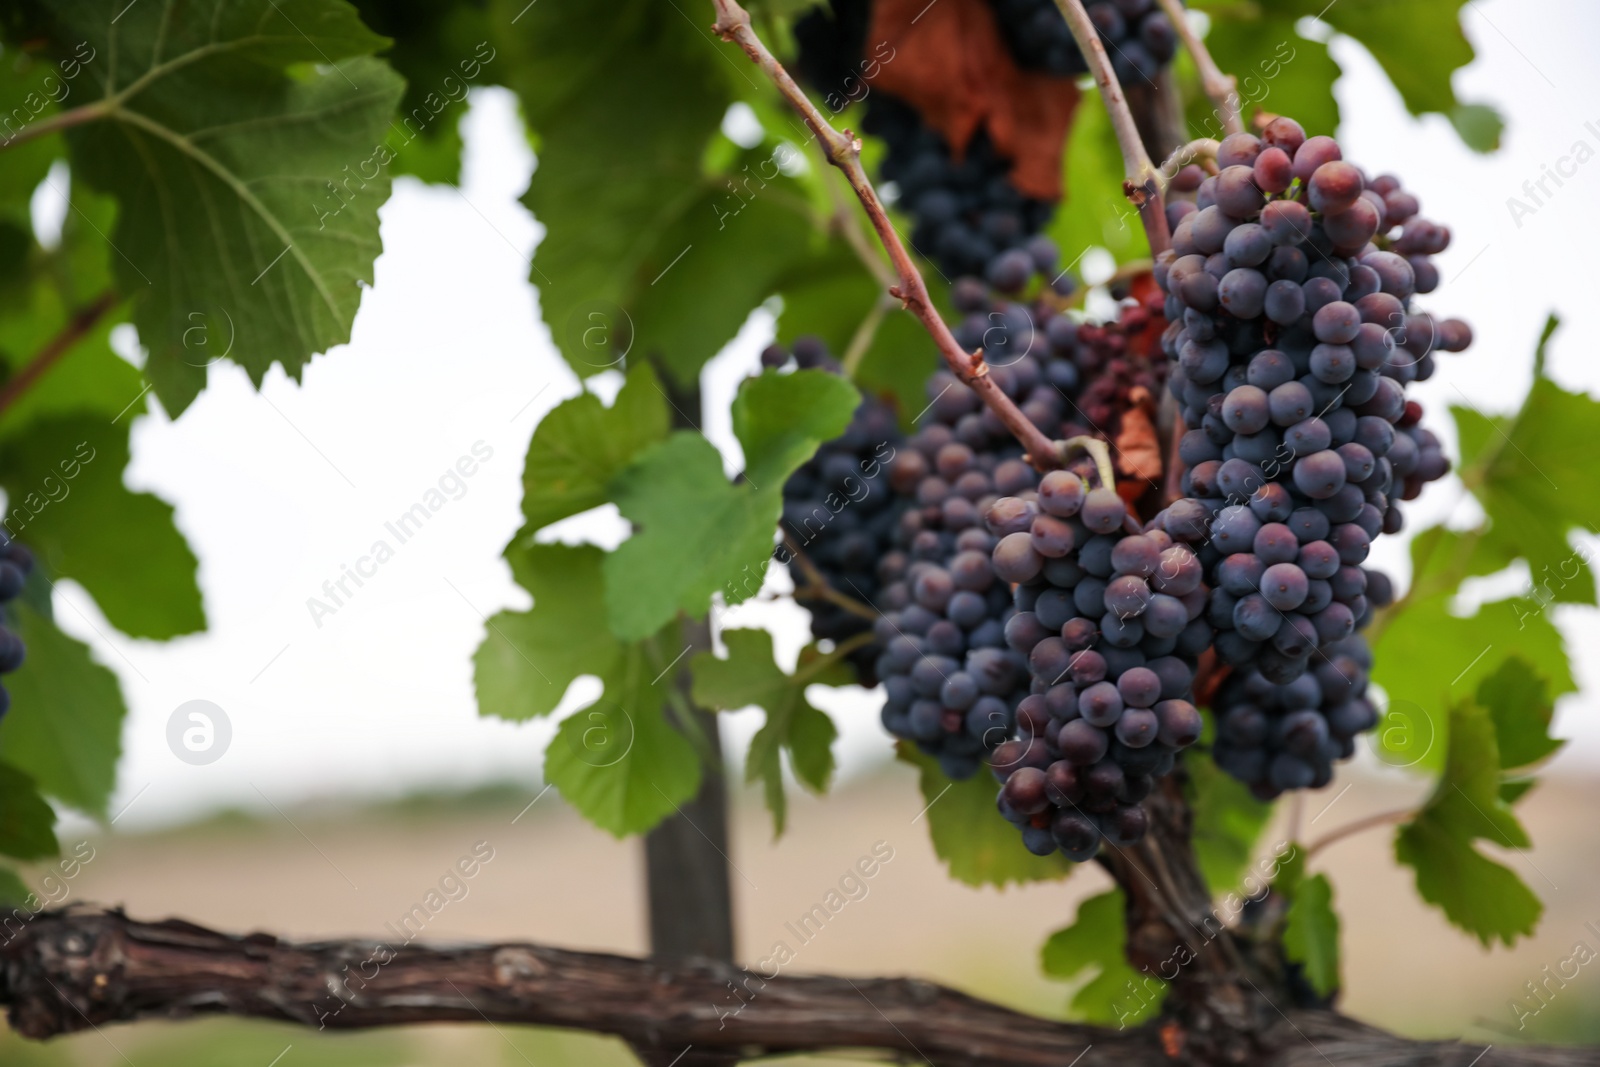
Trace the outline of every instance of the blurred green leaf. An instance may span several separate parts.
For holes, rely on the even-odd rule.
[[[1221,771],[1208,756],[1184,757],[1193,816],[1192,840],[1201,871],[1213,892],[1222,893],[1237,887],[1249,866],[1256,847],[1273,811],[1273,805],[1256,799],[1244,784]],[[1208,716],[1207,731],[1213,730]]]
[[[500,55],[490,40],[492,31],[486,5],[478,3],[454,4],[429,3],[416,0],[353,0],[366,26],[391,40],[381,54],[407,82],[386,142],[395,156],[390,172],[410,174],[428,182],[455,184],[459,181],[462,143],[458,125],[467,108],[466,93],[471,86],[498,80],[505,63],[495,64]]]
[[[1340,920],[1332,908],[1332,886],[1324,874],[1306,876],[1304,870],[1305,854],[1298,852],[1282,866],[1273,887],[1289,900],[1283,937],[1284,952],[1289,960],[1300,965],[1307,980],[1319,996],[1330,997],[1339,987],[1340,956],[1339,943]]]
[[[53,828],[56,820],[55,812],[39,793],[33,778],[9,763],[0,760],[0,854],[24,860],[53,856],[60,851]]]
[[[1445,709],[1516,654],[1544,679],[1551,699],[1576,690],[1563,639],[1546,614],[1529,610],[1514,600],[1484,604],[1471,617],[1453,614],[1454,587],[1417,598],[1409,597],[1389,615],[1373,641],[1375,663],[1373,677],[1388,697],[1384,719],[1376,733],[1381,759],[1392,765],[1436,771],[1443,767],[1451,718]],[[1428,558],[1417,556],[1427,545],[1448,556],[1462,550],[1463,536],[1452,530],[1412,542],[1415,568],[1419,573],[1429,566]]]
[[[1076,109],[1065,149],[1063,183],[1066,196],[1046,232],[1060,247],[1062,269],[1078,272],[1080,256],[1091,247],[1106,247],[1120,264],[1150,254],[1137,211],[1123,194],[1124,170],[1122,160],[1108,116],[1098,102],[1091,99]]]
[[[1494,673],[1483,679],[1477,690],[1477,703],[1488,711],[1494,726],[1500,765],[1506,769],[1522,768],[1540,762],[1560,749],[1564,742],[1550,736],[1549,732],[1554,710],[1553,703],[1547,696],[1545,680],[1523,659],[1511,655]]]
[[[77,580],[90,592],[111,623],[129,636],[166,639],[205,628],[205,616],[197,580],[198,561],[174,523],[174,508],[150,493],[132,493],[123,482],[129,458],[128,424],[88,415],[39,421],[24,438],[0,442],[0,480],[9,501],[5,529],[31,547],[52,574]]]
[[[82,40],[93,50],[82,75],[100,86],[104,116],[67,134],[75,175],[117,199],[122,209],[111,240],[120,253],[113,263],[121,291],[136,298],[135,319],[149,356],[145,372],[168,411],[182,412],[205,384],[205,366],[223,349],[259,383],[274,361],[296,379],[311,355],[347,341],[360,294],[379,250],[377,210],[390,192],[381,143],[404,84],[385,63],[366,56],[385,42],[362,26],[353,8],[339,0],[279,0],[265,13],[219,0],[196,0],[176,19],[165,5],[137,4],[120,13],[95,0],[66,0],[32,10],[39,28],[63,51]],[[190,344],[197,314],[229,341],[197,352]]]
[[[606,489],[613,478],[645,448],[666,438],[670,427],[667,402],[655,374],[648,364],[642,363],[631,369],[611,408],[604,407],[598,397],[588,391],[560,403],[540,420],[531,440],[523,474],[523,512],[530,532],[607,502]]]
[[[650,680],[664,673],[640,644],[626,646],[620,661],[606,680],[606,695],[597,703],[564,719],[546,752],[545,777],[559,789],[565,799],[598,827],[618,837],[648,831],[697,793],[701,778],[701,760],[692,745],[663,715],[663,702],[670,678],[656,684]]]
[[[1448,114],[1451,123],[1462,140],[1469,148],[1481,153],[1489,153],[1500,149],[1506,121],[1494,107],[1481,104],[1458,104]]]
[[[729,484],[718,451],[700,434],[682,430],[640,454],[612,483],[609,495],[638,530],[605,561],[607,615],[613,632],[625,639],[641,639],[658,629],[680,611],[698,619],[705,616],[714,594],[721,592],[728,605],[739,603],[758,592],[771,554],[785,479],[811,456],[819,443],[843,433],[858,403],[858,393],[847,381],[826,372],[807,370],[784,375],[770,372],[743,381],[733,404],[733,426],[744,450],[746,464],[743,484]]]
[[[0,865],[0,905],[6,905],[13,906],[25,903],[31,892],[15,871],[8,867]]]
[[[1302,37],[1295,28],[1296,17],[1264,12],[1252,5],[1249,9],[1256,17],[1231,17],[1218,11],[1206,39],[1207,48],[1221,68],[1237,77],[1240,102],[1247,116],[1256,108],[1294,117],[1309,133],[1333,135],[1338,128],[1339,109],[1330,88],[1341,73],[1325,44]],[[1191,136],[1221,137],[1223,125],[1203,93],[1196,93],[1187,112]],[[1231,11],[1245,10],[1237,5]]]
[[[1133,969],[1127,960],[1123,894],[1119,888],[1081,901],[1073,924],[1054,932],[1041,948],[1041,967],[1048,977],[1070,981],[1090,977],[1074,994],[1069,1006],[1069,1015],[1082,1021],[1124,1027],[1136,1024],[1156,1014],[1164,996],[1167,983]]]
[[[93,659],[87,646],[62,633],[50,619],[39,614],[23,597],[8,608],[9,622],[28,650],[24,665],[4,679],[13,704],[0,725],[0,757],[27,770],[43,793],[94,817],[103,818],[113,786],[126,709],[116,676]],[[30,581],[40,582],[37,571]]]
[[[1496,938],[1509,947],[1520,936],[1532,935],[1543,905],[1514,872],[1482,856],[1471,843],[1482,838],[1504,848],[1524,848],[1530,844],[1526,833],[1500,794],[1501,766],[1494,725],[1488,713],[1470,701],[1462,701],[1451,708],[1448,756],[1444,771],[1429,801],[1413,821],[1400,828],[1395,844],[1397,861],[1414,869],[1419,895],[1442,909],[1451,923],[1476,936],[1487,948]]]
[[[767,720],[752,739],[747,759],[746,782],[763,781],[766,803],[774,818],[774,835],[780,837],[785,827],[787,805],[782,772],[782,754],[787,752],[794,777],[814,793],[825,793],[835,767],[831,747],[838,734],[831,718],[808,702],[804,692],[807,684],[849,684],[852,676],[838,663],[829,671],[807,673],[804,661],[795,676],[784,673],[774,661],[771,636],[762,629],[723,630],[721,636],[728,650],[727,659],[719,659],[709,652],[698,653],[691,662],[694,700],[700,705],[722,711],[735,711],[751,705],[762,707]]]
[[[936,761],[903,740],[896,745],[897,759],[918,768],[920,789],[927,805],[919,819],[926,821],[934,850],[954,879],[967,885],[1004,887],[1009,884],[1059,880],[1071,874],[1076,866],[1058,852],[1044,857],[1035,856],[1023,846],[1020,833],[996,813],[996,803],[999,787],[986,768],[967,780],[953,781],[943,774]]]
[[[1528,560],[1533,586],[1527,595],[1531,612],[1550,602],[1595,604],[1595,580],[1587,565],[1587,552],[1574,549],[1568,539],[1572,530],[1600,531],[1600,470],[1584,457],[1585,445],[1600,426],[1600,404],[1586,395],[1565,391],[1541,373],[1546,346],[1558,322],[1552,315],[1543,332],[1535,360],[1540,369],[1519,411],[1512,417],[1489,418],[1470,408],[1452,407],[1462,439],[1463,479],[1487,512],[1489,527],[1487,539]]]

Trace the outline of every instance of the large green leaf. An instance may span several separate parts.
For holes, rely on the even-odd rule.
[[[618,837],[648,831],[696,794],[701,780],[701,762],[692,744],[664,718],[664,691],[674,683],[639,644],[627,646],[616,669],[606,678],[606,693],[599,702],[565,719],[546,752],[545,776],[589,821]]]
[[[997,814],[996,803],[999,787],[986,769],[963,781],[953,781],[943,774],[936,761],[905,742],[897,743],[897,757],[918,769],[920,788],[927,806],[917,819],[926,821],[936,855],[945,863],[952,878],[967,885],[1004,887],[1009,884],[1059,880],[1072,873],[1076,866],[1059,853],[1043,857],[1033,855],[1023,845],[1019,832]]]
[[[607,502],[606,488],[615,476],[645,448],[666,438],[670,425],[667,402],[654,372],[646,362],[633,368],[609,409],[594,394],[586,392],[563,402],[543,417],[532,436],[524,469],[523,512],[531,531]]]
[[[729,654],[722,660],[708,652],[699,654],[691,661],[694,700],[703,707],[731,711],[754,705],[763,708],[767,720],[753,737],[747,759],[746,781],[762,781],[766,802],[773,815],[775,836],[783,834],[787,808],[782,769],[784,752],[796,779],[816,794],[826,790],[836,765],[830,748],[838,733],[830,717],[807,701],[804,688],[811,683],[848,684],[851,676],[836,662],[831,671],[819,666],[807,668],[804,656],[796,675],[786,674],[773,660],[772,639],[765,630],[733,629],[720,634]]]
[[[122,479],[129,460],[128,419],[113,423],[101,417],[85,415],[41,421],[23,438],[0,442],[0,483],[8,497],[7,529],[36,552],[51,574],[78,580],[93,596],[111,623],[130,636],[163,639],[204,629],[205,619],[197,578],[197,560],[174,523],[174,508],[152,494],[130,492]]]
[[[40,794],[32,777],[8,763],[0,761],[0,854],[26,860],[56,855],[60,848],[53,829],[56,818],[53,810]]]
[[[784,480],[813,454],[818,444],[843,432],[858,403],[858,393],[847,381],[822,371],[800,371],[785,375],[769,372],[743,382],[733,404],[734,427],[744,449],[746,468],[742,484],[729,484],[718,451],[700,434],[682,430],[639,455],[611,484],[610,496],[639,530],[605,560],[606,608],[611,630],[623,639],[639,640],[653,633],[681,611],[695,618],[705,617],[714,594],[721,593],[728,604],[739,603],[758,592],[772,549]]]
[[[68,133],[75,173],[120,202],[114,265],[120,289],[137,299],[135,320],[149,355],[145,373],[168,410],[181,413],[205,384],[205,368],[221,352],[242,365],[258,384],[274,361],[297,378],[311,355],[347,341],[361,291],[379,250],[377,209],[389,196],[388,151],[381,146],[404,83],[387,65],[367,55],[384,44],[343,0],[276,0],[265,7],[222,0],[193,0],[176,16],[170,4],[136,3],[121,11],[98,0],[61,0],[38,14],[38,25],[63,51],[84,40],[96,51],[84,72],[100,90],[99,118]],[[225,339],[195,351],[196,324]]]
[[[1041,948],[1041,965],[1046,976],[1071,981],[1089,979],[1076,990],[1068,1008],[1071,1015],[1084,1021],[1126,1027],[1143,1021],[1156,1013],[1164,996],[1166,984],[1158,978],[1134,970],[1126,959],[1126,932],[1123,894],[1118,888],[1081,901],[1073,924],[1054,932]]]
[[[1442,909],[1452,923],[1478,937],[1487,948],[1496,939],[1508,946],[1534,931],[1543,905],[1515,873],[1481,855],[1472,844],[1481,838],[1503,848],[1522,849],[1530,844],[1526,833],[1500,793],[1501,765],[1494,724],[1488,713],[1469,700],[1455,704],[1450,713],[1448,760],[1431,798],[1413,821],[1400,828],[1395,844],[1397,861],[1414,869],[1419,895]]]
[[[521,49],[510,78],[537,139],[538,165],[524,201],[547,230],[534,257],[532,279],[539,288],[542,311],[563,354],[580,376],[592,375],[616,363],[622,353],[595,354],[581,344],[592,311],[606,315],[619,336],[629,336],[623,312],[639,292],[666,270],[685,245],[664,250],[660,238],[705,198],[708,183],[700,165],[708,142],[715,136],[732,95],[719,65],[733,61],[696,21],[673,6],[648,0],[612,4],[550,3],[502,7],[499,38]],[[710,357],[725,339],[706,332],[697,339],[701,359]]]
[[[9,608],[10,623],[25,644],[28,655],[22,667],[3,681],[11,695],[12,707],[0,724],[0,758],[27,770],[43,793],[91,815],[103,818],[114,783],[125,707],[116,676],[93,659],[87,646],[62,633],[51,619],[32,608],[27,595]]]
[[[8,867],[0,866],[0,904],[9,906],[20,905],[26,902],[31,892],[15,871]]]

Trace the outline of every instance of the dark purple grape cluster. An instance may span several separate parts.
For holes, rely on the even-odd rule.
[[[986,274],[994,257],[1008,250],[1021,248],[1049,223],[1055,204],[1023,195],[1010,181],[1012,162],[1000,155],[982,126],[958,153],[937,132],[925,125],[913,107],[876,89],[869,98],[862,130],[883,140],[887,149],[880,167],[880,180],[895,182],[899,206],[912,217],[911,244],[948,278]]]
[[[1259,136],[1238,133],[1223,140],[1216,155],[1219,172],[1196,183],[1191,171],[1174,187],[1195,189],[1196,200],[1172,203],[1173,247],[1158,258],[1155,275],[1166,294],[1164,348],[1176,361],[1167,386],[1182,405],[1187,432],[1180,443],[1186,497],[1162,514],[1163,527],[1174,539],[1198,546],[1213,592],[1206,618],[1218,629],[1215,648],[1224,664],[1257,671],[1271,684],[1287,685],[1305,673],[1321,647],[1348,638],[1369,609],[1364,562],[1373,537],[1400,529],[1399,501],[1411,480],[1444,474],[1438,442],[1396,428],[1408,415],[1403,385],[1432,375],[1435,351],[1459,351],[1471,342],[1470,329],[1458,321],[1439,322],[1412,307],[1412,297],[1438,284],[1430,258],[1449,243],[1449,230],[1420,217],[1416,200],[1387,175],[1368,180],[1328,137],[1310,137],[1291,119],[1277,118]]]
[[[1100,35],[1120,84],[1126,87],[1141,82],[1152,82],[1175,56],[1179,39],[1172,24],[1154,0],[1092,0],[1085,6]],[[989,0],[999,22],[1001,34],[1019,67],[1065,77],[1084,75],[1089,70],[1054,0]]]
[[[927,386],[930,403],[921,428],[908,440],[890,469],[890,488],[910,503],[898,519],[897,549],[882,558],[878,577],[884,589],[876,632],[883,650],[875,667],[887,690],[883,718],[885,728],[937,758],[951,778],[971,777],[990,750],[1010,736],[1016,707],[1030,689],[1026,659],[1006,645],[1005,627],[1014,612],[1011,590],[995,573],[990,559],[996,540],[984,526],[983,515],[996,500],[1031,490],[1038,482],[1014,437],[977,395],[947,370],[932,375]],[[1076,367],[1036,330],[1031,309],[993,296],[974,278],[958,284],[967,306],[996,308],[985,354],[990,377],[1043,432],[1056,437],[1069,407],[1069,392],[1077,385]]]
[[[3,606],[19,597],[34,566],[33,555],[27,548],[0,531],[0,619],[4,619]],[[0,623],[0,674],[9,673],[19,668],[25,659],[25,650],[21,637],[12,629]],[[0,685],[0,719],[3,719],[10,706],[10,693]]]
[[[1064,469],[1044,476],[1036,493],[998,500],[987,512],[988,527],[999,539],[992,556],[996,574],[1015,585],[1015,610],[1004,628],[1009,647],[1029,660],[1029,695],[1018,704],[1014,736],[992,754],[991,767],[1002,784],[998,804],[1001,813],[1021,830],[1025,846],[1040,856],[1058,849],[1076,862],[1093,858],[1104,840],[1121,847],[1141,839],[1148,819],[1139,803],[1174,765],[1176,753],[1199,739],[1202,723],[1191,696],[1198,658],[1211,643],[1201,562],[1191,549],[1154,527],[1141,533],[1114,488],[1089,489],[1080,475]]]
[[[795,552],[804,555],[829,588],[865,606],[879,597],[878,564],[893,547],[898,518],[906,503],[889,491],[888,469],[905,442],[892,408],[870,397],[862,400],[847,430],[839,437],[821,445],[811,459],[791,475],[783,487],[782,543],[774,553],[779,562],[792,565]],[[804,568],[790,566],[797,585],[796,601],[811,613],[811,637],[839,644],[872,629],[873,619],[830,598],[806,593]],[[792,343],[793,362],[804,368],[839,370],[821,340],[804,336]],[[877,684],[873,668],[880,650],[870,645],[855,649],[848,657],[862,685]],[[774,344],[762,353],[762,364],[771,369],[790,363],[790,352]]]
[[[1324,787],[1333,777],[1333,763],[1353,756],[1356,737],[1374,728],[1379,720],[1378,710],[1366,694],[1373,658],[1364,638],[1357,634],[1323,646],[1314,667],[1287,684],[1274,684],[1255,671],[1238,672],[1226,680],[1213,701],[1218,730],[1212,758],[1223,771],[1247,784],[1258,798],[1269,801],[1287,790]]]

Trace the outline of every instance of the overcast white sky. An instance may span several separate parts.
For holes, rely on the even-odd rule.
[[[130,483],[176,504],[178,523],[197,553],[210,627],[204,634],[159,645],[116,636],[81,590],[64,587],[57,616],[120,676],[131,707],[113,812],[134,801],[119,827],[171,822],[230,805],[264,810],[323,795],[378,795],[512,778],[534,786],[553,721],[518,726],[476,716],[469,658],[483,635],[483,616],[527,603],[498,554],[517,526],[523,452],[539,416],[579,389],[541,324],[527,265],[542,228],[517,202],[533,165],[507,93],[489,90],[474,98],[461,191],[400,180],[382,215],[383,252],[348,345],[315,360],[298,386],[274,370],[259,396],[234,365],[213,366],[208,389],[178,423],[154,413],[135,422]],[[1466,398],[1485,411],[1507,410],[1528,386],[1533,341],[1548,309],[1565,316],[1550,365],[1562,383],[1600,394],[1600,367],[1591,355],[1600,327],[1591,241],[1600,228],[1600,160],[1579,169],[1545,208],[1515,225],[1505,201],[1581,139],[1600,150],[1600,70],[1593,61],[1600,9],[1572,0],[1469,2],[1462,17],[1479,59],[1457,77],[1460,97],[1495,103],[1510,121],[1504,149],[1488,159],[1468,152],[1442,119],[1412,120],[1370,57],[1350,42],[1335,42],[1347,155],[1372,170],[1393,170],[1455,234],[1432,310],[1470,318],[1478,341],[1468,354],[1443,359],[1440,376],[1418,391],[1433,410]],[[494,451],[451,502],[336,614],[315,624],[305,604],[478,443]],[[181,702],[206,698],[226,710],[235,731],[228,754],[208,767],[185,766],[166,748],[166,720]],[[722,408],[771,335],[770,319],[758,313],[707,370],[707,391],[720,411],[706,425],[733,462],[737,455]],[[841,767],[853,774],[891,756],[872,696],[849,690],[818,701],[839,714]],[[1586,692],[1561,704],[1558,729],[1579,739],[1561,761],[1588,774],[1600,765],[1600,667],[1578,656]],[[739,624],[771,624],[791,658],[803,633],[803,613],[791,608],[748,610]],[[1412,518],[1472,518],[1454,482],[1431,488]],[[1575,651],[1600,636],[1593,612],[1560,615]],[[726,719],[739,749],[760,721],[753,711]],[[1379,551],[1384,563],[1404,558],[1396,543]]]

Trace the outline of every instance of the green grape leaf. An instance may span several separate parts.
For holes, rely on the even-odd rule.
[[[1553,703],[1547,696],[1545,680],[1523,659],[1512,655],[1492,674],[1483,679],[1476,692],[1477,703],[1488,711],[1494,726],[1500,765],[1508,769],[1523,768],[1542,761],[1560,749],[1565,742],[1551,737],[1549,732],[1554,710]]]
[[[625,303],[635,327],[634,348],[657,356],[672,378],[682,385],[697,382],[700,368],[737,333],[755,307],[775,292],[785,274],[812,256],[813,225],[794,182],[776,175],[770,183],[735,170],[731,177],[709,185],[661,235],[643,262]]]
[[[999,786],[986,768],[964,781],[953,781],[940,770],[938,762],[904,741],[896,743],[897,759],[916,767],[926,807],[915,821],[926,821],[935,853],[944,862],[952,878],[971,886],[996,886],[1058,880],[1070,875],[1076,866],[1058,852],[1044,857],[1035,856],[1023,846],[1019,832],[998,814],[995,804]]]
[[[27,774],[8,763],[0,761],[0,855],[27,860],[57,855],[59,847],[53,828],[56,820],[55,812],[39,793],[34,780]]]
[[[1340,926],[1338,917],[1332,906],[1332,886],[1324,874],[1304,875],[1304,853],[1297,853],[1284,863],[1273,886],[1290,901],[1283,936],[1283,945],[1288,959],[1301,965],[1306,979],[1320,996],[1329,997],[1338,989],[1340,964],[1339,935]]]
[[[1075,1019],[1100,1024],[1135,1025],[1158,1012],[1167,984],[1156,977],[1134,970],[1127,960],[1123,893],[1115,888],[1080,902],[1074,923],[1053,933],[1041,948],[1041,967],[1047,976],[1068,982],[1089,978],[1075,991],[1068,1012]]]
[[[32,893],[14,870],[0,864],[0,905],[21,905],[27,902]]]
[[[716,136],[731,96],[722,65],[739,59],[718,54],[723,47],[708,38],[704,26],[672,7],[647,0],[627,0],[617,4],[535,4],[502,26],[496,42],[519,50],[507,76],[537,137],[538,166],[523,200],[547,230],[535,253],[531,278],[540,290],[541,309],[559,349],[579,376],[590,376],[615,364],[622,353],[591,350],[582,341],[592,313],[605,315],[619,340],[632,337],[626,307],[670,266],[685,244],[664,250],[659,239],[699,203],[703,212],[708,181],[701,164],[707,143]],[[707,331],[696,339],[699,358],[708,358],[720,342]],[[691,353],[669,353],[674,368],[691,362]],[[684,314],[697,307],[706,294],[699,291]]]
[[[779,281],[783,308],[776,327],[779,341],[786,344],[803,335],[819,336],[837,358],[843,358],[858,330],[868,318],[882,290],[851,251],[841,246]],[[927,404],[926,381],[941,364],[937,349],[916,317],[896,304],[883,316],[853,378],[863,393],[892,403],[903,427],[908,429]],[[939,306],[947,291],[936,286],[932,297]]]
[[[781,757],[786,751],[795,778],[814,793],[825,793],[835,768],[831,747],[838,733],[830,717],[809,703],[804,693],[807,684],[850,684],[850,675],[837,663],[831,664],[832,670],[807,669],[803,658],[797,674],[788,675],[774,662],[771,637],[764,629],[734,629],[721,632],[729,656],[722,660],[705,651],[692,659],[693,699],[701,706],[728,712],[754,705],[766,712],[766,721],[752,739],[747,760],[746,782],[761,781],[774,822],[774,836],[781,836],[785,826],[787,809]]]
[[[1047,232],[1062,252],[1061,269],[1077,272],[1080,257],[1091,247],[1106,247],[1119,263],[1149,255],[1148,246],[1136,209],[1122,193],[1124,174],[1122,159],[1105,108],[1085,105],[1076,109],[1064,155],[1063,186],[1069,197],[1057,210]]]
[[[648,830],[699,789],[699,759],[692,746],[663,716],[662,704],[672,680],[664,677],[678,643],[676,627],[668,625],[648,643],[622,643],[593,618],[602,595],[602,564],[606,554],[595,546],[539,545],[526,529],[513,538],[505,553],[517,581],[535,600],[529,612],[503,611],[487,620],[487,635],[474,656],[474,680],[480,715],[520,721],[550,714],[579,676],[592,675],[602,681],[602,695],[564,720],[547,750],[545,776],[590,821],[619,837]]]
[[[1499,796],[1502,802],[1507,805],[1513,805],[1519,801],[1538,784],[1537,779],[1528,778],[1517,780],[1508,780],[1501,783],[1499,789]]]
[[[11,709],[0,724],[0,758],[27,770],[42,793],[94,817],[103,818],[113,788],[126,709],[116,676],[92,658],[88,647],[60,631],[52,620],[30,605],[36,596],[25,593],[9,610],[9,623],[24,643],[28,655],[22,667],[4,679],[12,699]],[[36,569],[29,585],[44,585]]]
[[[1478,937],[1487,948],[1497,938],[1509,947],[1518,936],[1531,934],[1542,911],[1542,904],[1514,872],[1482,856],[1471,844],[1481,838],[1504,848],[1524,849],[1530,843],[1526,833],[1500,794],[1501,768],[1495,725],[1488,712],[1467,699],[1451,707],[1448,753],[1444,771],[1429,801],[1412,821],[1402,827],[1396,837],[1396,860],[1414,869],[1419,895],[1442,909],[1452,923]]]
[[[720,592],[730,606],[757,593],[769,562],[781,504],[781,488],[787,477],[813,454],[818,444],[843,433],[859,401],[850,383],[824,371],[800,371],[785,375],[770,372],[743,382],[733,404],[733,423],[746,457],[744,484],[729,484],[718,451],[700,434],[682,430],[642,453],[614,479],[609,491],[624,516],[636,524],[639,530],[605,560],[606,608],[611,630],[623,639],[643,639],[682,611],[695,618],[705,617],[713,595]]]
[[[849,424],[860,399],[855,388],[837,376],[822,370],[807,370],[786,374],[768,372],[743,380],[732,404],[733,429],[745,453],[745,480],[765,490],[777,486],[813,455],[819,443],[839,436]]]
[[[149,357],[144,371],[167,410],[182,412],[205,384],[205,367],[222,352],[243,366],[258,385],[274,361],[297,379],[311,355],[347,341],[363,284],[370,284],[379,242],[377,209],[389,196],[388,151],[381,146],[404,83],[386,64],[367,55],[384,44],[343,0],[278,0],[263,10],[219,0],[194,0],[177,19],[168,5],[143,3],[118,13],[96,0],[61,0],[42,21],[50,38],[59,43],[86,41],[96,55],[83,66],[100,91],[98,120],[76,127],[67,134],[75,175],[120,202],[113,264],[121,291],[135,298],[135,321]],[[198,352],[192,347],[196,315],[228,339]]]
[[[1273,805],[1259,800],[1252,795],[1247,786],[1221,771],[1209,757],[1184,758],[1193,817],[1193,844],[1202,874],[1214,892],[1225,892],[1237,887],[1251,863],[1252,856],[1273,811]],[[1207,731],[1212,729],[1208,715]]]
[[[1540,369],[1520,410],[1511,419],[1492,419],[1469,408],[1452,407],[1462,439],[1463,479],[1487,512],[1490,537],[1527,559],[1533,582],[1524,606],[1535,613],[1550,602],[1596,604],[1595,580],[1587,565],[1587,551],[1574,549],[1568,540],[1571,530],[1600,531],[1600,471],[1581,457],[1582,448],[1600,422],[1600,403],[1581,393],[1567,392],[1542,374],[1544,351],[1558,321],[1551,317],[1544,330],[1536,359]]]
[[[620,662],[606,681],[605,695],[599,702],[564,719],[546,752],[545,775],[567,801],[596,826],[618,837],[647,832],[697,793],[701,779],[701,761],[692,744],[664,718],[663,701],[671,679],[654,682],[663,672],[637,643],[626,647]]]
[[[492,35],[486,4],[438,4],[418,5],[400,0],[353,0],[364,24],[391,41],[381,54],[406,81],[397,119],[390,127],[387,143],[394,155],[391,172],[410,174],[430,183],[458,183],[462,143],[458,125],[467,108],[467,91],[474,85],[493,80],[503,63],[495,65],[500,52],[489,42]]]
[[[75,579],[89,591],[112,624],[129,636],[164,639],[204,629],[205,619],[194,554],[174,524],[174,508],[152,494],[131,492],[122,481],[129,460],[128,419],[114,424],[98,416],[82,415],[38,422],[25,437],[0,442],[0,483],[8,496],[7,531],[27,543],[52,574]]]
[[[610,481],[645,448],[666,438],[670,428],[667,400],[651,367],[643,363],[631,369],[612,406],[607,409],[593,393],[585,392],[562,402],[544,416],[532,436],[524,468],[523,514],[531,531],[605,503]]]
[[[1338,128],[1339,109],[1330,88],[1340,73],[1325,44],[1302,37],[1295,28],[1296,17],[1265,12],[1254,6],[1235,5],[1215,13],[1206,41],[1207,48],[1221,68],[1237,77],[1237,92],[1246,115],[1258,107],[1270,112],[1294,117],[1309,133],[1333,135]],[[1220,138],[1224,133],[1221,121],[1203,94],[1197,93],[1189,108],[1189,126],[1193,136]]]
[[[1511,654],[1521,657],[1547,683],[1550,700],[1576,690],[1562,636],[1546,615],[1520,607],[1518,601],[1500,601],[1483,605],[1471,617],[1452,614],[1453,588],[1406,601],[1403,610],[1391,612],[1373,642],[1375,664],[1373,677],[1388,697],[1376,736],[1380,759],[1391,765],[1436,771],[1443,767],[1451,721],[1446,709],[1499,667]],[[1462,535],[1448,530],[1429,541],[1447,555],[1458,550]],[[1413,543],[1414,558],[1422,540]]]
[[[1423,899],[1441,908],[1451,923],[1476,936],[1486,948],[1497,940],[1510,947],[1521,936],[1531,936],[1543,911],[1543,904],[1516,873],[1485,857],[1466,840],[1433,822],[1420,820],[1401,829],[1395,843],[1397,861],[1415,869],[1418,890]]]
[[[606,681],[619,677],[627,649],[603,626],[590,624],[602,596],[602,562],[606,554],[596,546],[539,545],[525,529],[504,550],[517,582],[531,594],[535,603],[529,611],[501,611],[488,620],[486,637],[474,655],[474,675],[479,713],[517,722],[546,715],[556,708],[574,679],[592,674]]]

